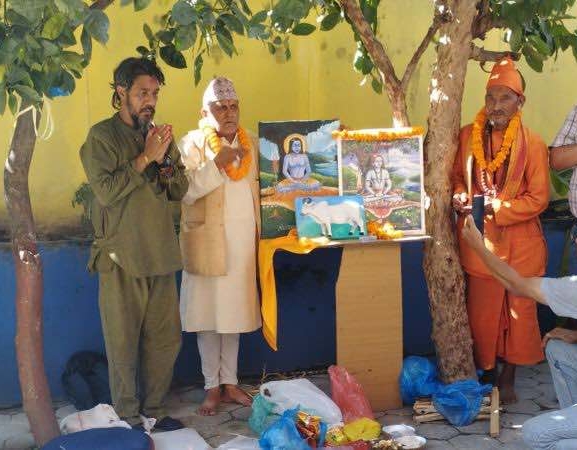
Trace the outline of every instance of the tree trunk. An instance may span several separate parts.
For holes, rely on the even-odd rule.
[[[389,85],[384,85],[391,104],[393,123],[393,128],[402,127],[406,127],[410,126],[410,121],[408,115],[405,93],[401,87],[389,88]]]
[[[428,123],[428,132],[425,142],[425,189],[431,200],[431,204],[426,216],[427,230],[432,239],[425,244],[424,269],[428,286],[433,327],[433,337],[438,357],[441,377],[446,382],[475,377],[475,369],[472,353],[472,344],[465,301],[465,282],[459,259],[451,209],[452,191],[450,176],[457,148],[464,84],[470,49],[472,23],[476,13],[475,0],[451,0],[447,3],[454,19],[441,27],[440,32],[449,38],[448,44],[438,46],[438,57],[431,84],[431,104]]]
[[[28,174],[36,140],[32,110],[19,116],[4,170],[5,198],[12,229],[13,256],[16,276],[16,311],[17,319],[16,350],[20,383],[24,410],[28,417],[33,435],[37,444],[41,446],[60,434],[52,404],[44,367],[43,352],[42,302],[43,284],[42,262],[37,248],[35,227],[29,195]],[[21,112],[29,105],[22,103]]]

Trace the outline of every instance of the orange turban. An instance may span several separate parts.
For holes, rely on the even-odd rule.
[[[505,57],[495,63],[486,86],[487,89],[493,86],[505,86],[509,88],[519,95],[523,95],[523,86],[521,76],[516,68],[514,63],[510,57]]]

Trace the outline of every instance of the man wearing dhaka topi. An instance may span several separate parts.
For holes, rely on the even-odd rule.
[[[544,359],[535,304],[508,292],[491,274],[470,246],[462,239],[461,232],[465,216],[470,213],[473,199],[484,201],[484,238],[486,247],[526,278],[544,275],[546,261],[546,247],[538,215],[547,207],[549,199],[548,149],[541,138],[522,124],[521,109],[525,101],[522,78],[511,59],[505,58],[495,64],[486,86],[485,105],[477,115],[473,124],[465,126],[460,133],[458,150],[452,174],[453,194],[453,206],[458,214],[457,223],[461,262],[467,275],[467,309],[473,338],[474,354],[477,367],[485,371],[484,382],[497,382],[503,403],[515,402],[514,380],[516,366],[534,364]],[[497,378],[496,359],[502,360],[503,366]]]
[[[210,82],[204,94],[199,127],[182,138],[179,145],[189,182],[189,189],[182,201],[182,212],[180,241],[184,267],[180,301],[181,319],[184,332],[196,332],[207,396],[198,411],[203,415],[214,415],[220,402],[235,402],[247,406],[252,403],[250,396],[238,387],[237,364],[239,345],[239,333],[254,331],[262,325],[257,291],[256,262],[259,219],[259,195],[257,161],[258,150],[255,142],[239,124],[239,101],[233,83],[224,77],[218,77]]]

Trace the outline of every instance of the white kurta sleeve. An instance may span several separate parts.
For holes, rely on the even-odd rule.
[[[209,155],[203,155],[203,151],[199,148],[198,137],[195,140],[195,133],[191,132],[181,139],[178,145],[186,169],[186,173],[189,183],[188,190],[182,200],[186,204],[192,204],[197,200],[205,196],[217,188],[224,183],[225,178]]]

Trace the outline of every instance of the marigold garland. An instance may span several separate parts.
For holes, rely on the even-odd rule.
[[[499,152],[495,156],[493,160],[489,162],[486,161],[483,140],[483,132],[486,121],[486,113],[484,107],[478,113],[473,124],[471,142],[473,156],[480,168],[494,173],[505,161],[509,155],[514,140],[517,135],[521,119],[521,115],[520,111],[514,114],[509,123],[505,132]]]
[[[367,230],[368,234],[376,236],[378,240],[385,240],[398,239],[403,237],[404,233],[400,230],[395,230],[394,225],[388,222],[386,222],[383,224],[377,221],[367,221]]]
[[[339,138],[343,140],[352,140],[368,142],[371,141],[388,141],[424,135],[424,127],[404,127],[402,128],[380,129],[350,130],[345,130],[333,131],[332,135],[335,139]]]
[[[237,168],[233,163],[228,164],[224,169],[225,172],[230,179],[234,181],[237,181],[243,178],[248,174],[252,160],[252,144],[249,136],[245,129],[239,126],[237,132],[238,141],[242,150],[242,156],[240,162]],[[222,148],[221,140],[218,136],[215,129],[211,126],[204,120],[199,121],[199,126],[204,134],[208,142],[210,147],[215,154],[218,154]]]

